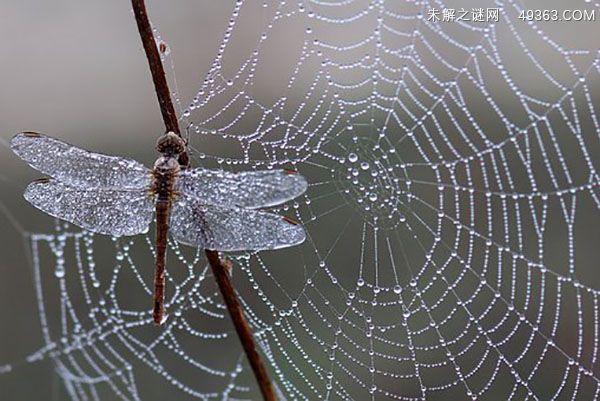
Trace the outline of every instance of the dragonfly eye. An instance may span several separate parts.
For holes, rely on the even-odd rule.
[[[169,132],[159,138],[156,145],[157,152],[167,155],[176,155],[180,154],[184,152],[186,146],[185,141],[173,132]]]

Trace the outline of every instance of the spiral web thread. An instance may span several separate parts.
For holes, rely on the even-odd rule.
[[[311,183],[306,195],[274,211],[296,217],[308,231],[306,244],[285,251],[231,255],[242,300],[282,399],[371,400],[459,399],[597,399],[600,392],[598,353],[600,330],[593,235],[599,221],[598,118],[600,61],[597,49],[569,47],[553,26],[519,21],[519,11],[533,7],[528,2],[498,1],[476,6],[499,9],[499,22],[434,22],[427,20],[427,10],[464,7],[435,1],[236,2],[211,70],[190,104],[180,107],[197,163],[232,170],[286,166],[297,169]],[[55,235],[32,235],[36,285],[46,346],[29,359],[51,357],[73,400],[101,399],[101,390],[125,399],[143,399],[144,390],[135,378],[147,366],[178,391],[200,399],[248,399],[257,397],[246,363],[235,347],[235,336],[200,255],[171,242],[168,309],[173,312],[161,334],[148,339],[137,332],[151,325],[150,310],[123,295],[119,284],[126,281],[149,297],[151,280],[140,267],[154,252],[151,236],[112,240],[60,227]],[[99,248],[115,253],[114,269],[94,266]],[[236,351],[218,363],[197,349],[227,349]],[[44,280],[40,263],[54,258],[56,279]],[[46,314],[50,292],[59,300],[60,314]],[[580,2],[569,7],[599,11],[596,2]],[[207,153],[213,143],[223,144],[221,152]]]

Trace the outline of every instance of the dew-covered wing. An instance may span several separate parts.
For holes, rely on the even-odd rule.
[[[38,133],[25,132],[15,135],[12,139],[10,145],[13,152],[35,169],[71,186],[91,188],[116,188],[120,189],[145,188],[149,186],[151,182],[150,170],[138,162],[124,158],[93,153],[58,140]]]
[[[285,170],[269,170],[234,173],[218,170],[211,170],[198,168],[181,172],[176,183],[176,190],[180,193],[201,199],[205,204],[250,208],[258,208],[274,206],[295,198],[305,192],[307,188],[307,182],[302,175]]]
[[[305,240],[305,233],[302,226],[280,215],[254,210],[203,204],[200,200],[187,197],[181,197],[173,204],[170,232],[178,242],[207,249],[225,251],[258,250],[267,250],[283,248],[300,244]]]
[[[24,195],[25,199],[37,208],[50,215],[69,222],[87,230],[97,233],[118,236],[134,235],[146,232],[153,216],[154,206],[152,197],[144,190],[123,190],[74,188],[52,179],[40,179],[29,184]]]

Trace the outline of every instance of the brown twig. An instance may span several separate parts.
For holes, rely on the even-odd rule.
[[[211,266],[213,274],[216,280],[240,340],[246,353],[262,394],[265,401],[276,401],[273,387],[259,353],[256,347],[251,329],[246,319],[241,306],[235,292],[230,276],[230,271],[232,266],[230,261],[222,261],[219,257],[218,252],[210,250],[206,250],[205,252]]]
[[[241,343],[247,356],[265,401],[276,401],[274,390],[266,369],[255,343],[252,331],[246,319],[238,299],[229,272],[232,262],[222,262],[217,251],[205,250],[206,255],[219,288],[233,322]],[[144,0],[131,0],[138,28],[148,61],[165,126],[167,131],[171,131],[181,136],[176,113],[171,99],[170,92],[161,59],[147,14]],[[183,168],[189,167],[189,159],[187,151],[180,155],[179,162]]]
[[[138,28],[147,58],[159,103],[160,108],[165,126],[167,132],[172,131],[181,137],[177,116],[172,101],[169,88],[164,69],[149,19],[147,13],[144,0],[132,0],[133,9]],[[187,151],[180,153],[179,160],[180,165],[186,169],[189,165],[189,157]]]

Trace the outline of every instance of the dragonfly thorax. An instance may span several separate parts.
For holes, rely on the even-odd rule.
[[[180,166],[176,158],[162,156],[157,159],[154,165],[155,172],[161,174],[165,174],[169,173],[171,174],[176,173],[180,170]]]

